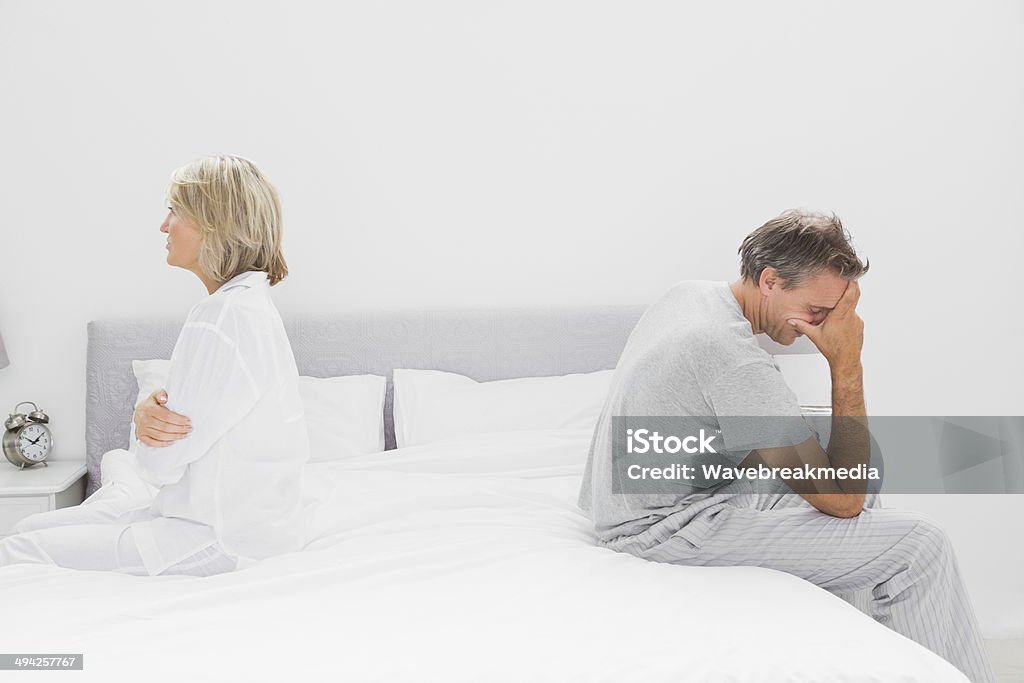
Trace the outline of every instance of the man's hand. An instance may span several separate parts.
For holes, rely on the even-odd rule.
[[[860,289],[857,281],[849,281],[845,292],[834,308],[820,325],[816,326],[799,319],[790,319],[788,322],[813,342],[826,359],[833,370],[858,365],[861,357],[864,323],[855,309],[860,297]]]
[[[136,408],[133,419],[136,427],[136,437],[143,443],[149,446],[158,448],[167,446],[187,436],[192,431],[190,419],[166,408],[167,394],[163,389],[158,389]]]
[[[818,327],[801,320],[789,320],[789,323],[813,342],[829,363],[832,377],[832,427],[826,452],[830,467],[849,468],[870,462],[870,438],[868,432],[863,390],[863,369],[861,363],[864,323],[855,310],[860,297],[860,289],[857,281],[850,281],[842,297]],[[838,492],[823,491],[799,494],[824,513],[839,517],[850,517],[859,514],[863,507],[867,482],[841,480],[830,485],[838,488]]]

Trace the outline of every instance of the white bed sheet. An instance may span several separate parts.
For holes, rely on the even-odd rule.
[[[30,565],[0,568],[3,653],[84,653],[84,672],[4,673],[4,680],[117,681],[283,681],[892,681],[937,683],[968,680],[955,668],[925,648],[879,624],[833,595],[793,576],[762,568],[698,568],[652,563],[595,546],[589,521],[574,503],[590,438],[589,431],[549,431],[464,436],[427,445],[307,466],[307,489],[313,527],[306,550],[267,560],[245,571],[211,577],[142,577]]]

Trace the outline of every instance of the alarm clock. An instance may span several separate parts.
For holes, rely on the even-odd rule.
[[[15,410],[4,423],[5,430],[2,440],[2,448],[7,459],[14,465],[20,468],[28,467],[41,463],[46,465],[45,460],[53,449],[53,437],[48,427],[49,417],[32,402],[23,402],[16,405]],[[29,403],[36,409],[27,414],[17,413],[18,407]]]

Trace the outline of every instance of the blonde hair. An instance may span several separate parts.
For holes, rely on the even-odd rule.
[[[282,222],[280,203],[276,190],[252,161],[238,156],[218,155],[200,158],[175,170],[172,174],[167,191],[168,202],[177,214],[193,221],[199,228],[202,238],[198,260],[200,268],[220,285],[245,271],[261,271],[267,273],[270,286],[276,285],[289,273],[281,250]]]

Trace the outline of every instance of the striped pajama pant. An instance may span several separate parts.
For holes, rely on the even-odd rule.
[[[991,683],[995,679],[950,541],[934,519],[913,511],[882,508],[877,495],[869,495],[863,513],[850,519],[832,517],[817,510],[796,493],[735,494],[710,503],[701,514],[713,516],[712,531],[697,543],[676,534],[648,549],[623,545],[618,549],[655,561],[698,566],[725,566],[746,565],[766,567],[796,575],[839,596],[879,622],[935,652],[964,672],[973,683]]]

